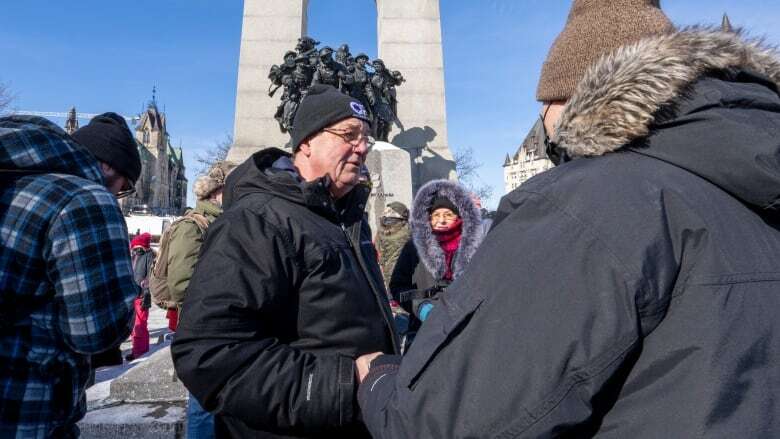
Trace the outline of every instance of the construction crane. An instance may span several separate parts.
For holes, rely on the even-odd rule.
[[[55,117],[67,119],[71,113],[69,112],[52,112],[19,110],[21,111],[13,111],[9,114],[38,116],[45,117]],[[80,113],[76,112],[74,116],[78,119],[86,120],[91,119],[99,114],[85,113]],[[119,115],[134,126],[139,119],[140,121],[140,115],[131,116]]]

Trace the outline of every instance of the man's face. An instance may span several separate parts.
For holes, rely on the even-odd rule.
[[[118,172],[106,163],[100,162],[101,171],[104,177],[106,188],[119,199],[134,193],[134,189],[128,178]]]
[[[357,118],[348,118],[326,128],[311,138],[308,142],[310,164],[313,175],[322,176],[327,175],[332,179],[331,192],[337,199],[348,193],[360,180],[360,170],[364,163],[368,150],[367,137],[369,133],[369,127],[367,123]],[[347,140],[360,138],[359,142],[354,140]]]
[[[366,63],[366,59],[362,57],[356,60],[356,62],[360,67],[364,67]]]
[[[549,137],[553,137],[555,133],[555,126],[561,115],[566,105],[565,101],[544,102],[540,113],[542,118],[544,127]]]

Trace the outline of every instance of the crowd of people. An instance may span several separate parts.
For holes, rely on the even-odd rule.
[[[410,207],[394,201],[382,212],[379,230],[370,231],[365,210],[371,189],[364,176],[365,159],[373,143],[369,116],[357,99],[324,84],[314,85],[300,103],[291,128],[292,153],[269,147],[237,165],[220,161],[194,183],[197,205],[167,230],[155,255],[145,234],[130,241],[116,199],[131,193],[140,173],[139,155],[123,118],[108,112],[71,135],[41,117],[13,116],[0,119],[0,289],[0,391],[0,437],[76,437],[85,409],[85,388],[94,368],[115,358],[120,343],[132,336],[131,361],[150,349],[146,318],[153,302],[179,317],[170,352],[177,374],[189,391],[188,437],[364,437],[387,438],[520,437],[773,437],[780,433],[777,402],[780,397],[780,322],[775,316],[780,300],[780,54],[743,34],[705,28],[675,29],[655,0],[574,0],[568,19],[544,62],[537,92],[545,135],[543,147],[556,166],[505,195],[494,218],[484,218],[479,200],[456,181],[435,180],[420,187]]]

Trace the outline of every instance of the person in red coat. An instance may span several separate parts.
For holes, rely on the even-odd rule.
[[[149,310],[151,306],[151,297],[149,289],[149,278],[153,265],[155,257],[155,252],[150,248],[151,240],[151,235],[148,233],[142,233],[131,240],[131,256],[135,282],[140,286],[140,295],[134,300],[135,316],[135,321],[132,332],[132,352],[124,358],[128,361],[132,361],[149,351],[149,341],[148,320]]]

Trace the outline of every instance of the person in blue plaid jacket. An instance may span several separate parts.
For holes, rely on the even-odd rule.
[[[91,374],[90,356],[117,345],[129,335],[133,316],[133,301],[138,293],[131,266],[126,226],[115,196],[131,192],[140,172],[140,159],[127,148],[132,137],[124,120],[112,113],[97,117],[71,137],[53,123],[40,117],[14,116],[0,118],[0,289],[0,438],[77,438],[79,431],[75,423],[85,415],[85,386]]]

